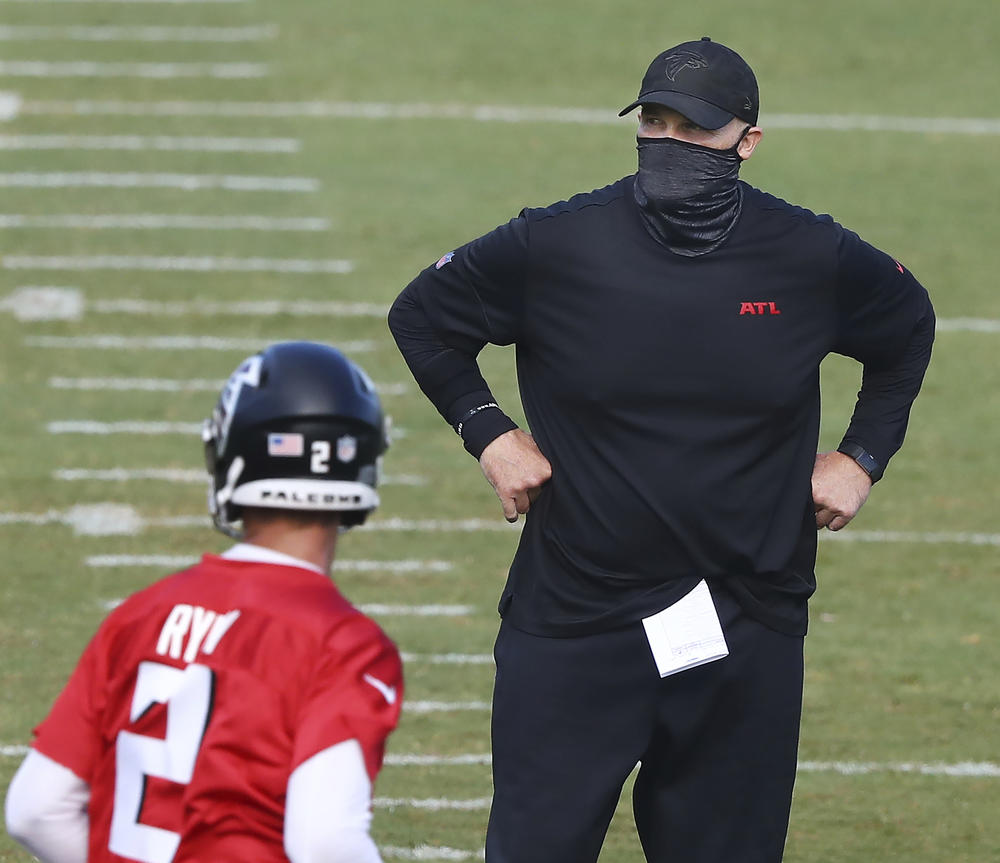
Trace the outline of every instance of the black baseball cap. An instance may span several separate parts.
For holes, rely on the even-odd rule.
[[[651,63],[642,81],[638,99],[620,112],[622,117],[643,103],[659,104],[675,110],[706,129],[718,129],[736,117],[755,125],[758,119],[759,97],[756,79],[749,65],[736,52],[706,36],[700,40],[682,43],[659,54]]]

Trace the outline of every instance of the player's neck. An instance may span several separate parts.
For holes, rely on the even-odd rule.
[[[328,573],[333,563],[339,530],[337,523],[302,523],[289,519],[277,518],[264,521],[251,521],[245,525],[244,541],[294,557],[309,563]]]

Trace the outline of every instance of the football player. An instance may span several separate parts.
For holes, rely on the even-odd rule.
[[[361,523],[379,502],[375,486],[387,440],[380,402],[366,374],[334,348],[305,341],[275,344],[241,364],[228,381],[203,433],[210,483],[209,504],[216,527],[242,540],[221,555],[205,554],[197,564],[131,596],[103,622],[46,719],[35,730],[34,744],[10,785],[5,811],[10,834],[46,863],[97,861],[260,863],[285,860],[375,863],[381,859],[369,833],[372,785],[381,766],[385,743],[399,718],[403,685],[398,650],[375,623],[352,606],[328,577],[340,531]]]

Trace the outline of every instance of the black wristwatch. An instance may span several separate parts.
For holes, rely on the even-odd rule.
[[[838,451],[854,459],[859,466],[866,472],[874,483],[881,479],[883,472],[883,468],[876,458],[859,445],[854,443],[847,442],[842,444],[838,447]]]

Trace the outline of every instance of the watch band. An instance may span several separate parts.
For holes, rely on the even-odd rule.
[[[875,457],[858,444],[849,442],[845,442],[838,447],[838,451],[854,459],[859,466],[869,475],[873,483],[877,482],[883,476],[883,468]]]

